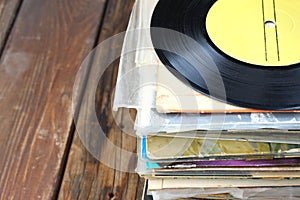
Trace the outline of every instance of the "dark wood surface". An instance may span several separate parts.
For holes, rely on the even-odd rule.
[[[5,46],[4,42],[5,43],[6,42],[13,24],[18,14],[18,12],[22,2],[21,0],[0,0],[0,44],[0,56]]]
[[[129,199],[141,199],[142,195],[143,180],[139,178],[137,174],[133,173],[125,173],[106,166],[90,155],[83,146],[79,138],[78,134],[75,134],[72,144],[62,185],[59,196],[60,199]],[[136,151],[136,142],[135,138],[123,133],[116,124],[112,114],[111,104],[112,98],[112,89],[115,85],[118,65],[118,62],[114,62],[106,71],[98,85],[98,89],[96,95],[96,108],[99,122],[105,129],[106,137],[114,144],[131,152]],[[128,23],[129,17],[133,4],[134,0],[110,0],[108,3],[101,34],[100,33],[99,42],[104,40],[113,35],[125,30]],[[111,43],[110,49],[107,52],[95,53],[95,57],[89,73],[86,77],[91,77],[102,63],[111,56],[120,52],[122,45],[122,40]],[[120,150],[110,149],[100,138],[95,144],[95,149],[101,149],[99,159],[103,156],[109,155],[114,163],[114,165],[118,165],[126,163],[126,159],[122,158],[122,153]],[[128,119],[124,117],[127,113],[126,110],[120,110],[116,115],[124,125]],[[87,118],[93,114],[83,109],[79,109],[79,115],[87,115]],[[96,128],[90,127],[87,134],[98,133]],[[92,84],[91,79],[87,79],[87,88]],[[97,124],[98,121],[89,121],[90,125]],[[88,88],[84,91],[88,93]],[[89,108],[94,105],[88,105]]]
[[[120,172],[104,165],[87,152],[75,131],[72,110],[72,97],[74,81],[80,65],[83,60],[96,44],[115,34],[125,30],[133,4],[133,0],[22,0],[0,0],[0,57],[0,149],[0,199],[141,199],[142,193],[143,180],[133,173]],[[118,63],[116,61],[106,72],[105,78],[100,83],[97,91],[96,102],[100,122],[107,127],[107,137],[115,143],[131,151],[136,151],[136,139],[123,133],[114,122],[108,102],[111,102],[112,94],[116,79]],[[82,72],[83,80],[87,80],[93,68]],[[84,86],[75,87],[77,96],[81,96],[84,91]],[[114,44],[115,51],[120,51],[122,44]],[[122,117],[126,112],[121,110],[117,114],[122,122]],[[107,49],[108,56],[112,49]],[[81,112],[80,106],[77,111]],[[100,146],[106,145],[99,143]]]

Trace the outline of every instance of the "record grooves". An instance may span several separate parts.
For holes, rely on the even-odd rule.
[[[235,58],[225,53],[216,46],[209,36],[206,25],[206,20],[210,9],[218,0],[160,0],[157,5],[152,16],[151,27],[168,29],[176,31],[188,36],[197,42],[199,45],[188,46],[184,39],[172,36],[169,32],[151,30],[151,36],[154,48],[162,63],[176,76],[182,80],[187,80],[191,87],[201,93],[231,104],[241,107],[268,110],[292,110],[300,108],[300,60],[296,64],[273,66],[274,65],[266,66],[249,63]],[[207,61],[208,56],[213,62],[218,70],[224,85],[226,96],[218,95],[219,83],[212,84],[217,77],[217,72],[210,68],[211,63]],[[183,53],[179,55],[166,50],[160,49],[178,49]],[[203,59],[196,66],[187,60],[199,60],[199,57]],[[210,87],[205,84],[209,79]],[[209,91],[208,87],[213,89],[215,91]]]

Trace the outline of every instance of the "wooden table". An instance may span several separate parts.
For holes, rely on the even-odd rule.
[[[98,43],[113,35],[125,30],[127,25],[134,0],[0,0],[0,131],[0,199],[119,199],[141,199],[142,194],[143,180],[139,178],[137,174],[121,172],[105,166],[91,156],[83,146],[75,130],[72,111],[72,94],[76,74],[83,60]],[[136,138],[125,135],[120,139],[121,132],[115,124],[109,110],[112,92],[116,81],[118,63],[116,62],[106,72],[106,77],[98,87],[96,102],[100,122],[107,127],[107,137],[113,142],[126,144],[132,151],[136,150]],[[84,86],[75,89],[79,96],[84,90]],[[90,71],[86,70],[83,74],[88,81]],[[121,49],[121,43],[113,48]]]

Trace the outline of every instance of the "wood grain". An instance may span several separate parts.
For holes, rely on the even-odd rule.
[[[72,114],[71,101],[73,85],[78,68],[86,54],[93,48],[104,6],[105,0],[24,0],[2,56],[0,63],[0,148],[1,153],[0,162],[0,199],[50,199],[55,197],[55,193],[58,188],[68,142],[72,128]]]
[[[73,140],[59,196],[59,199],[141,199],[142,196],[143,180],[139,178],[137,174],[122,172],[110,167],[106,166],[95,158],[85,149],[77,133],[76,133]],[[116,119],[112,114],[111,104],[112,98],[112,93],[115,86],[116,78],[117,74],[118,62],[114,62],[106,71],[98,86],[96,97],[96,108],[98,119],[94,121],[89,121],[91,127],[87,131],[86,135],[90,134],[94,136],[90,145],[100,153],[96,155],[100,159],[106,156],[110,156],[112,163],[117,169],[119,165],[132,165],[127,167],[133,170],[136,157],[133,156],[129,158],[124,155],[120,149],[111,149],[107,143],[109,141],[104,141],[97,137],[98,131],[92,125],[100,123],[106,134],[107,139],[115,145],[130,152],[135,152],[137,147],[136,144],[136,138],[123,132],[119,127],[125,125],[132,124],[126,109],[118,111],[115,115]],[[129,19],[130,13],[132,9],[134,0],[110,0],[108,6],[99,42],[103,41],[107,38],[125,30]],[[120,52],[122,45],[122,41],[112,43],[110,48],[100,54],[96,52],[95,57],[95,62],[91,65],[90,74],[95,73],[97,67],[100,67],[102,62],[114,54]],[[84,115],[88,118],[93,113],[86,112],[81,108],[78,115]],[[115,121],[119,121],[121,125],[118,126]],[[91,83],[88,78],[87,87]],[[125,162],[131,160],[133,162]],[[124,163],[121,162],[125,159]]]
[[[16,18],[18,13],[17,12],[20,5],[22,1],[20,0],[0,0],[0,43],[0,56],[1,54],[1,53],[4,48],[5,41],[9,34],[15,18]]]

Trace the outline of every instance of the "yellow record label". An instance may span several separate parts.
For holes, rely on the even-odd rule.
[[[238,60],[252,64],[267,66],[281,66],[295,64],[300,62],[300,0],[218,0],[212,7],[209,12],[206,19],[206,26],[208,34],[213,43],[224,53]]]

